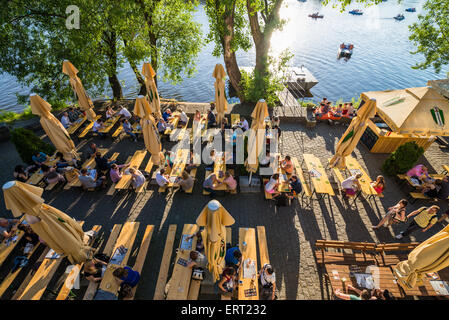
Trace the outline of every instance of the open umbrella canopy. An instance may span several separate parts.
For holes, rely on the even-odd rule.
[[[80,225],[73,219],[61,211],[53,207],[46,205],[42,197],[43,189],[41,188],[17,181],[11,181],[3,184],[3,190],[6,208],[12,211],[13,215],[16,217],[26,214],[25,218],[30,224],[33,231],[47,243],[47,245],[57,253],[66,255],[69,260],[72,264],[80,263],[85,261],[91,248],[87,246],[83,243],[84,237],[84,233]]]
[[[247,148],[248,157],[245,164],[247,171],[255,173],[258,167],[258,158],[261,152],[262,152],[265,134],[265,118],[269,116],[267,104],[264,99],[260,99],[257,103],[251,115],[252,119],[251,127],[249,132]]]
[[[44,100],[39,96],[39,95],[33,94],[30,97],[31,110],[33,114],[40,116],[40,122],[44,130],[58,151],[62,152],[65,159],[69,161],[75,158],[78,158],[75,148],[75,146],[68,133],[60,122],[51,112],[51,105]]]
[[[364,105],[359,108],[357,112],[357,116],[353,118],[349,126],[338,143],[336,149],[335,154],[332,158],[330,162],[330,167],[336,167],[343,170],[346,166],[345,162],[345,158],[351,154],[355,148],[368,125],[368,120],[373,117],[376,113],[376,99],[369,99]]]
[[[449,266],[449,226],[446,226],[445,228],[419,245],[412,251],[408,254],[408,260],[399,262],[393,269],[398,279],[398,283],[407,288],[412,288],[421,283],[421,279],[427,273],[432,273],[443,269]]]
[[[151,108],[151,112],[158,117],[162,117],[160,106],[160,100],[154,78],[156,74],[150,63],[144,63],[142,69],[142,73],[145,78],[145,83],[147,91],[147,98],[150,104]]]
[[[414,134],[426,136],[449,136],[449,123],[447,120],[449,117],[449,101],[436,90],[430,87],[419,87],[397,90],[377,91],[365,92],[361,94],[362,99],[377,99],[377,113],[393,131],[402,134]]]
[[[159,133],[158,133],[154,118],[151,115],[151,108],[148,101],[145,97],[140,95],[136,99],[134,110],[134,114],[141,118],[141,123],[142,131],[146,148],[152,155],[152,162],[156,165],[160,165],[164,158],[163,154],[161,152],[161,145]]]
[[[216,80],[214,84],[215,90],[215,107],[217,111],[217,123],[221,123],[224,117],[224,114],[227,109],[227,103],[225,91],[225,82],[224,80],[226,76],[226,72],[221,64],[216,64],[215,68],[212,75]]]
[[[81,109],[86,112],[87,118],[91,121],[95,121],[96,115],[93,110],[94,106],[90,98],[84,88],[80,79],[77,75],[78,71],[70,61],[66,60],[63,63],[63,73],[67,74],[70,78],[70,84],[78,99],[78,103]]]
[[[224,264],[226,245],[226,227],[234,224],[235,220],[225,208],[216,200],[212,200],[205,206],[196,220],[196,224],[205,228],[201,233],[205,247],[205,252],[208,262],[208,269],[214,277],[215,281],[219,280]]]

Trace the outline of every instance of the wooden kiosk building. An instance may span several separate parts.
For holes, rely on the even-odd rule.
[[[449,101],[436,90],[430,87],[420,87],[397,90],[377,91],[365,92],[361,94],[362,104],[371,99],[376,99],[376,122],[370,120],[361,140],[368,148],[373,153],[390,153],[394,151],[401,145],[410,141],[414,141],[425,150],[433,143],[437,136],[449,136]]]

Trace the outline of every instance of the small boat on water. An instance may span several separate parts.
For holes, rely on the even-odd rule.
[[[363,11],[359,9],[357,9],[349,11],[350,14],[357,15],[363,15]]]
[[[342,43],[339,48],[337,58],[339,59],[343,57],[349,59],[352,55],[353,50],[354,46],[353,44],[348,44]]]
[[[298,2],[306,2],[308,0],[298,0]]]
[[[405,18],[403,14],[399,14],[393,18],[396,19],[398,21],[404,20]]]
[[[309,14],[309,17],[316,19],[319,18],[324,18],[324,15],[320,15],[319,12],[315,12],[317,13]]]
[[[416,8],[408,8],[404,10],[407,12],[416,12]]]

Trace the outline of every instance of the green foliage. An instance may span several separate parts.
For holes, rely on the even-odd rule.
[[[413,142],[408,142],[398,147],[386,160],[382,165],[382,169],[386,174],[390,176],[394,176],[398,174],[403,174],[412,168],[415,163],[424,152],[424,150],[422,147],[418,146],[416,142],[412,141]]]
[[[241,72],[242,74],[241,84],[244,96],[246,101],[254,103],[261,99],[264,99],[269,107],[274,107],[279,101],[279,100],[276,94],[284,88],[286,69],[293,55],[287,50],[286,50],[276,59],[269,57],[269,61],[270,69],[267,76],[261,76],[261,74],[255,70],[250,74],[244,71]]]
[[[0,112],[0,122],[11,123],[15,121],[26,120],[36,117],[36,115],[32,114],[30,105],[28,105],[23,111],[22,113],[18,113],[10,111]],[[52,105],[52,111],[54,111],[61,110],[68,107],[67,103],[61,102],[55,105]]]
[[[29,164],[33,164],[32,156],[39,152],[43,152],[48,155],[53,155],[55,151],[55,147],[41,140],[33,131],[22,128],[18,128],[11,131],[11,139],[15,146],[17,151],[24,162]]]
[[[426,69],[432,66],[436,73],[440,73],[443,66],[448,65],[449,61],[449,0],[427,0],[423,7],[425,13],[424,15],[420,14],[418,16],[419,22],[413,24],[408,27],[411,32],[411,34],[409,38],[416,47],[417,47],[413,54],[422,54],[426,60],[412,67],[418,69]],[[449,70],[447,74],[449,77]]]

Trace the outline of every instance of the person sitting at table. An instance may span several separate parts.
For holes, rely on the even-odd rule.
[[[439,179],[436,179],[434,183],[425,183],[425,185],[422,191],[423,194],[430,198],[436,198],[445,199],[441,197],[440,192],[442,190],[443,180]]]
[[[276,298],[276,280],[275,273],[271,265],[267,263],[265,263],[259,272],[259,277],[260,289],[259,287],[261,301],[262,300],[275,300]]]
[[[352,117],[356,116],[356,111],[354,107],[352,102],[348,104],[348,115]]]
[[[110,169],[112,164],[116,162],[115,160],[111,160],[106,158],[106,156],[102,156],[101,154],[102,153],[98,151],[96,154],[95,160],[98,170],[102,171],[106,171]]]
[[[113,110],[112,106],[108,106],[106,112],[106,119],[108,119],[112,117],[113,117],[116,112],[117,111]]]
[[[228,192],[235,191],[237,188],[237,182],[233,176],[229,171],[226,171],[224,175],[224,178],[223,183],[226,184],[227,188],[226,192]]]
[[[105,137],[105,133],[99,131],[102,130],[106,127],[105,126],[103,120],[100,118],[94,122],[92,129],[93,132],[98,134],[101,138],[103,138]]]
[[[134,189],[136,189],[143,185],[145,182],[145,177],[142,173],[142,172],[137,169],[133,167],[131,168],[129,168],[129,173],[131,174],[132,178],[132,185]]]
[[[129,164],[127,164],[117,165],[116,163],[112,163],[114,164],[111,164],[110,173],[109,171],[111,180],[113,183],[117,183],[122,178],[122,174],[120,169],[125,168],[129,166]]]
[[[69,166],[71,166],[70,165],[69,161],[65,160],[63,155],[62,153],[58,151],[55,156],[55,160],[57,160],[57,161],[55,165],[58,170],[65,168]]]
[[[345,103],[342,108],[342,116],[348,116],[348,114],[349,108],[348,103]]]
[[[102,280],[104,272],[108,263],[110,259],[109,257],[103,254],[97,254],[91,259],[89,259],[84,263],[83,270],[84,277],[89,281],[94,282],[99,282]]]
[[[217,126],[216,118],[213,112],[214,107],[212,106],[211,105],[209,112],[208,110],[207,118],[208,124],[208,128],[213,128]]]
[[[286,158],[282,160],[281,165],[281,169],[283,169],[287,175],[291,175],[293,173],[294,167],[292,163],[291,159],[292,158],[288,155],[284,157]]]
[[[234,246],[226,250],[225,258],[225,262],[226,266],[235,268],[237,270],[239,267],[242,260],[242,255],[238,246]],[[227,244],[227,247],[231,245]]]
[[[358,174],[353,175],[346,179],[341,182],[342,191],[345,197],[349,197],[355,195],[357,191],[361,190],[361,186],[359,180],[362,176],[362,174],[360,173],[356,173]]]
[[[137,141],[137,137],[135,133],[133,133],[133,129],[131,125],[127,119],[126,118],[122,120],[123,131],[133,139],[135,143]]]
[[[172,117],[172,113],[170,107],[166,108],[162,115],[164,121],[167,122],[168,122],[171,117]]]
[[[18,219],[10,219],[0,218],[0,237],[2,237],[1,242],[3,239],[7,239],[11,237],[12,237],[17,229],[18,224],[19,226],[20,220]]]
[[[300,181],[296,175],[292,175],[289,180],[290,190],[291,190],[289,194],[290,198],[292,198],[298,195],[302,192],[302,185]]]
[[[405,209],[408,203],[408,201],[404,199],[401,199],[395,206],[389,207],[387,212],[384,218],[379,222],[377,226],[373,226],[373,229],[377,229],[381,227],[382,226],[387,227],[395,223],[404,222],[406,221],[406,209]]]
[[[342,115],[342,104],[340,104],[333,110],[332,114],[333,112],[334,117],[341,117]]]
[[[128,110],[127,108],[121,105],[120,105],[118,109],[118,115],[124,118],[129,120],[132,116],[132,115]]]
[[[322,104],[326,105],[328,102],[327,98],[325,97],[323,97],[322,101],[319,103]]]
[[[195,114],[193,120],[193,122],[192,129],[194,136],[198,129],[202,130],[200,125],[202,117],[200,112],[199,110],[195,110]]]
[[[273,174],[272,176],[265,186],[265,191],[270,194],[271,194],[273,198],[274,198],[280,195],[280,192],[277,190],[279,185],[278,179],[279,181],[279,174],[275,173],[277,174]]]
[[[344,300],[371,300],[371,295],[369,291],[370,290],[365,289],[357,292],[361,292],[357,294],[359,295],[346,294],[342,292],[341,291],[340,289],[336,289],[334,292],[334,295],[338,298]]]
[[[125,268],[118,268],[114,270],[113,275],[116,281],[119,285],[127,284],[133,288],[137,285],[140,279],[140,275],[139,272],[135,271],[131,268],[127,266],[123,267]]]
[[[82,113],[79,110],[72,107],[69,107],[67,112],[70,122],[72,122],[72,123],[77,121]]]
[[[157,123],[157,129],[160,134],[163,134],[168,127],[169,127],[166,122],[165,122],[163,118],[160,118]]]
[[[179,113],[180,114],[176,116],[179,118],[178,127],[182,127],[186,125],[188,123],[189,119],[188,117],[182,108],[179,107],[177,110]]]
[[[212,197],[216,195],[215,189],[214,185],[218,183],[220,183],[219,182],[215,173],[212,172],[212,173],[208,175],[205,179],[203,183],[203,190],[210,193],[211,198]]]
[[[23,231],[24,233],[24,237],[27,242],[32,244],[34,246],[39,243],[41,242],[41,240],[39,236],[33,231],[29,224],[25,224],[21,223],[17,226],[17,229]]]
[[[72,122],[70,120],[67,112],[64,112],[62,117],[61,119],[61,123],[63,126],[63,127],[67,129],[68,127],[72,125]]]
[[[249,125],[247,120],[242,115],[241,120],[238,126],[240,128],[245,132],[246,131],[249,129]]]
[[[156,173],[156,180],[157,184],[161,187],[164,187],[168,185],[169,183],[169,177],[166,173],[165,175],[165,170],[166,169],[162,168]]]
[[[209,153],[208,161],[207,161],[205,169],[207,171],[213,171],[214,169],[216,158],[216,151],[215,149],[211,149]]]
[[[223,132],[227,129],[231,129],[231,125],[229,123],[228,119],[225,117],[224,116],[221,126],[222,133]]]
[[[104,188],[106,183],[106,176],[98,176],[98,171],[97,173],[95,169],[95,177],[91,176],[86,168],[82,168],[80,172],[81,174],[77,176],[82,185],[84,189],[97,188],[101,187]]]
[[[280,121],[279,116],[274,116],[272,120],[271,121],[271,127],[273,128],[277,126],[279,127],[280,125]]]
[[[385,189],[385,180],[383,176],[382,175],[378,175],[380,176],[377,176],[376,181],[371,182],[371,185],[373,188],[377,193],[378,194],[383,194],[383,192]]]
[[[32,156],[32,160],[36,166],[41,167],[44,162],[45,162],[49,159],[48,155],[42,152],[37,152]]]
[[[55,168],[50,168],[50,171],[45,174],[44,177],[44,178],[48,184],[52,184],[60,182],[64,182],[66,181],[64,177],[64,176],[57,172]]]
[[[218,286],[220,290],[222,295],[231,296],[232,296],[237,282],[236,279],[236,272],[234,268],[225,268],[223,271],[221,280],[218,284]]]
[[[175,183],[179,185],[182,192],[186,192],[192,189],[194,185],[194,180],[187,171],[183,171],[181,175],[181,177],[177,177],[175,181]]]
[[[172,151],[168,150],[167,149],[165,156],[165,161],[164,166],[170,168],[170,169],[173,168],[174,162],[176,158],[176,153]]]
[[[187,265],[188,269],[189,268],[197,267],[196,268],[206,269],[208,262],[206,256],[201,253],[197,251],[193,250],[190,253],[189,258],[190,256],[189,262]]]
[[[26,182],[29,178],[29,176],[22,165],[17,165],[14,170],[13,175],[15,179],[15,180],[26,183]]]
[[[422,207],[410,213],[407,217],[408,221],[411,217],[415,216],[411,222],[405,230],[400,232],[399,234],[395,236],[396,239],[400,239],[419,229],[423,232],[427,231],[430,228],[438,221],[437,213],[440,207],[436,205],[434,205],[429,208],[425,207]]]

